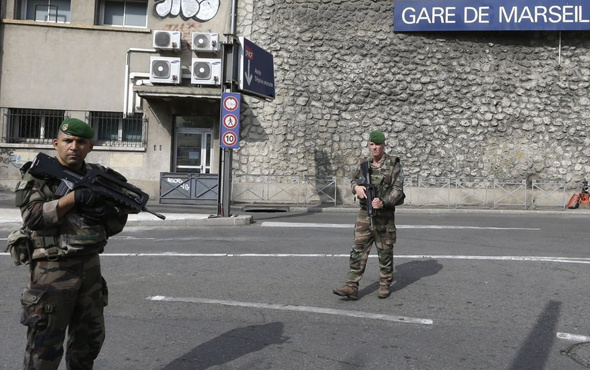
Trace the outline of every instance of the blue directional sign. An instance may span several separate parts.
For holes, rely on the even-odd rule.
[[[240,93],[236,93],[222,92],[221,124],[220,137],[220,147],[224,149],[237,149],[239,145],[240,117],[241,95]]]
[[[275,98],[275,92],[274,69],[273,58],[272,54],[266,51],[244,37],[240,37],[239,66],[239,90],[248,95],[252,95],[271,100]]]

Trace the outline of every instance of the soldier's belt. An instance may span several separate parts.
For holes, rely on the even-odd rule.
[[[46,236],[44,237],[39,236],[32,238],[34,249],[44,248],[48,248],[54,246],[58,246],[60,243],[60,238],[55,236]]]

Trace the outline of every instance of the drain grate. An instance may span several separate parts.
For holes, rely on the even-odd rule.
[[[245,212],[289,212],[290,208],[291,207],[285,206],[261,205],[249,205],[247,206],[243,206],[242,210]]]
[[[562,355],[563,354],[571,358],[571,359],[587,368],[590,368],[590,342],[584,342],[578,343],[573,345],[562,351]]]

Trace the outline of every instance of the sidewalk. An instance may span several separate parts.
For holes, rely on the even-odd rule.
[[[253,223],[253,216],[247,212],[301,212],[354,213],[358,212],[358,206],[333,206],[329,205],[315,206],[271,205],[246,205],[232,206],[232,215],[228,217],[217,217],[217,206],[205,206],[160,204],[155,201],[147,203],[147,208],[151,211],[163,214],[167,219],[162,220],[147,212],[129,215],[127,227],[177,227],[200,226],[241,226]],[[505,208],[501,209],[479,208],[418,207],[405,205],[397,208],[396,213],[401,214],[407,214],[484,213],[533,215],[538,214],[557,216],[567,216],[590,217],[590,208],[586,206],[571,210],[557,207],[541,208],[533,210],[520,208]],[[9,192],[0,191],[0,230],[15,229],[21,227],[21,217],[20,212],[14,205],[14,195]]]
[[[148,202],[147,207],[150,211],[156,212],[165,215],[166,219],[162,220],[147,212],[143,212],[129,215],[128,221],[125,227],[180,227],[206,225],[209,226],[234,226],[247,225],[253,222],[251,215],[234,215],[227,217],[217,217],[217,211],[216,206],[203,207],[199,206],[171,205],[161,205],[155,202]],[[0,191],[0,230],[4,230],[8,229],[13,230],[21,227],[22,221],[19,209],[14,206],[14,194],[7,192]]]

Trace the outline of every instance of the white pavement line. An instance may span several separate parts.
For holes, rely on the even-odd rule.
[[[315,228],[348,228],[346,229],[354,228],[354,224],[342,224],[320,223],[305,223],[283,222],[262,222],[260,227],[288,227],[295,228],[299,227],[304,228],[304,227]]]
[[[103,253],[102,256],[115,257],[247,257],[270,258],[316,258],[320,257],[329,258],[349,258],[350,254],[316,254],[318,253],[302,254],[278,253],[277,254],[239,253],[180,253],[167,252],[163,253]],[[586,257],[553,257],[531,256],[479,256],[457,255],[395,255],[395,258],[404,259],[441,259],[464,260],[482,260],[534,262],[572,263],[585,264],[590,264],[590,258]],[[378,258],[375,253],[368,258]],[[0,255],[10,255],[7,253],[0,253]]]
[[[524,228],[502,227],[490,227],[468,226],[437,225],[396,225],[397,229],[438,229],[442,230],[447,229],[462,229],[485,230],[511,230],[534,231],[540,231],[540,228]],[[319,223],[306,223],[284,222],[262,222],[260,227],[279,227],[302,228],[345,228],[349,229],[354,228],[354,224],[341,224]]]
[[[419,259],[423,258],[430,259],[446,259],[469,260],[488,260],[511,261],[540,262],[572,263],[590,264],[590,258],[584,257],[553,257],[531,256],[472,256],[450,255],[396,255],[395,258],[400,258]]]
[[[511,230],[534,231],[540,231],[540,228],[527,228],[505,227],[491,227],[469,226],[463,226],[441,225],[400,225],[396,228],[407,229],[463,229],[486,230]]]
[[[556,336],[560,339],[572,341],[581,342],[590,342],[590,336],[579,335],[571,334],[567,333],[557,332]]]
[[[408,317],[383,314],[369,313],[365,312],[323,308],[317,307],[302,306],[258,303],[219,300],[198,298],[178,297],[153,296],[145,298],[154,301],[180,302],[191,303],[217,304],[217,305],[253,308],[259,308],[277,310],[307,312],[345,316],[370,319],[409,323],[415,324],[432,325],[433,321],[429,319],[423,319]]]

